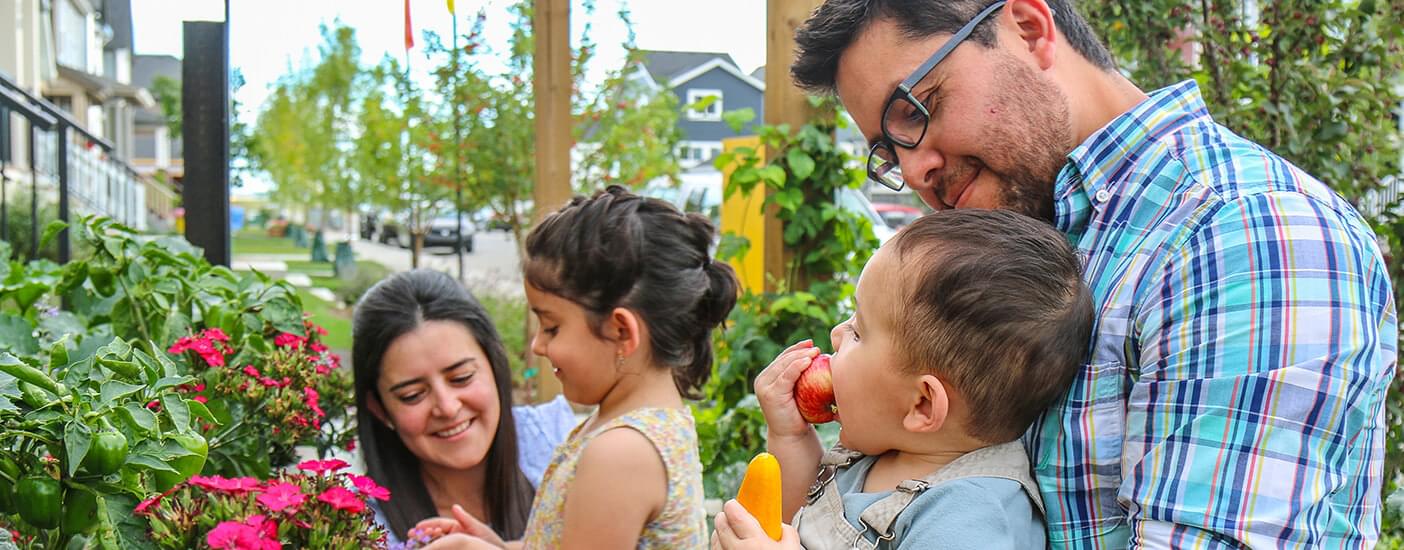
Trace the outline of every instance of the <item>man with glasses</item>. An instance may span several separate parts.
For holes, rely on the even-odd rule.
[[[1067,0],[827,0],[799,30],[793,77],[806,90],[837,95],[870,143],[869,177],[897,191],[909,186],[932,208],[1003,208],[1043,220],[1060,229],[1087,257],[1084,277],[1094,294],[1098,315],[1088,363],[1068,394],[1031,427],[1024,440],[1047,508],[1048,542],[1054,548],[1328,548],[1370,546],[1379,538],[1384,452],[1384,402],[1396,366],[1397,324],[1389,277],[1371,229],[1353,208],[1310,174],[1213,122],[1193,80],[1146,94],[1117,72],[1109,54]]]

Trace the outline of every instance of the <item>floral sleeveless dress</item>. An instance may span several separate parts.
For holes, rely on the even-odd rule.
[[[579,459],[590,440],[610,429],[622,427],[636,430],[647,438],[658,451],[667,471],[667,498],[661,513],[646,525],[638,544],[639,549],[701,549],[707,547],[702,472],[694,420],[688,408],[645,408],[632,411],[609,421],[588,433],[581,433],[584,423],[577,427],[557,449],[538,489],[523,541],[527,550],[558,548],[562,542],[566,493],[575,473]]]

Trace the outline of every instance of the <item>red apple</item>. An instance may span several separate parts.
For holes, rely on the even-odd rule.
[[[802,417],[811,424],[819,424],[833,421],[837,410],[835,402],[830,365],[831,355],[821,354],[815,357],[796,382],[795,391],[795,399]]]

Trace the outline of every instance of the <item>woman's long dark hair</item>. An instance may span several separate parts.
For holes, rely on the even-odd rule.
[[[500,536],[510,541],[522,537],[535,492],[519,465],[517,434],[512,411],[511,374],[506,352],[498,333],[481,304],[468,291],[446,274],[428,270],[415,270],[394,275],[373,286],[355,306],[352,353],[359,438],[370,477],[391,491],[392,499],[380,504],[393,532],[402,540],[418,521],[438,515],[421,476],[420,460],[404,445],[399,436],[370,412],[369,400],[379,398],[377,388],[383,355],[392,342],[429,321],[454,321],[468,328],[484,351],[494,374],[501,412],[493,443],[486,454],[486,473],[483,499],[489,518],[485,518]]]

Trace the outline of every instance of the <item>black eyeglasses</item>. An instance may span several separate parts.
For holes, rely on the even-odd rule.
[[[871,147],[867,163],[868,177],[895,191],[899,191],[905,187],[894,145],[909,149],[915,148],[925,136],[930,120],[930,113],[926,106],[912,94],[912,89],[973,32],[977,26],[1005,4],[1006,0],[1000,0],[986,7],[962,27],[937,51],[896,87],[884,106],[881,122],[882,138]]]

